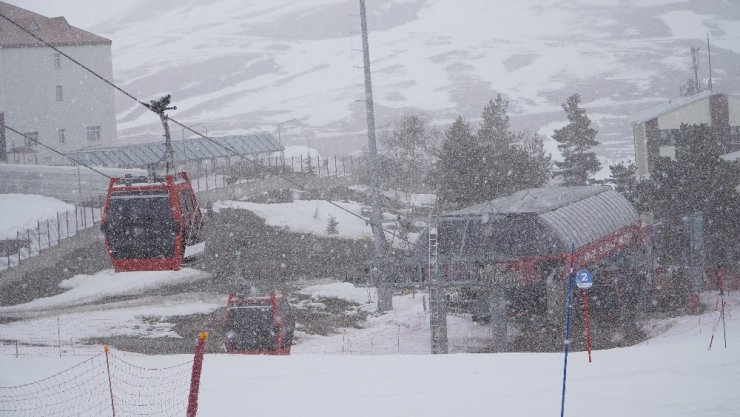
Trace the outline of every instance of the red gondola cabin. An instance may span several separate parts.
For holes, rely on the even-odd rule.
[[[179,270],[185,253],[185,247],[199,241],[202,224],[202,216],[190,182],[185,172],[163,177],[139,177],[111,178],[104,207],[101,228],[105,236],[105,242],[113,267],[117,272],[132,271]]]
[[[226,351],[230,353],[253,354],[286,355],[290,353],[295,325],[286,296],[280,292],[272,291],[267,296],[251,297],[239,297],[234,294],[230,294],[227,303],[224,319],[224,331],[225,337],[224,344]]]

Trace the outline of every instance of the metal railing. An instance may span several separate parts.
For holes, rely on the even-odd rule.
[[[82,230],[92,227],[101,220],[104,197],[99,195],[81,204],[75,204],[75,208],[61,212],[57,212],[55,217],[38,219],[34,227],[19,229],[3,233],[4,237],[0,241],[0,270],[12,268],[22,264],[27,259],[40,254],[42,250],[50,248],[58,244],[65,239],[74,236]]]

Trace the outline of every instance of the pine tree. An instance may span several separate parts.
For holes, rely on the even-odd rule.
[[[481,163],[480,147],[477,140],[472,132],[469,124],[460,116],[455,120],[450,128],[446,131],[440,152],[437,166],[439,181],[438,197],[444,204],[454,207],[461,207],[481,201],[481,191],[482,178],[485,173]]]
[[[332,215],[329,215],[328,221],[327,223],[326,230],[327,234],[331,235],[338,234],[338,230],[337,228],[338,222],[336,218]]]
[[[578,107],[582,100],[577,93],[569,97],[562,106],[567,115],[569,124],[560,129],[555,130],[553,138],[558,144],[558,149],[563,153],[564,161],[555,163],[559,170],[556,175],[562,176],[565,185],[572,186],[587,185],[591,176],[600,170],[601,165],[594,152],[589,150],[600,143],[595,138],[598,131],[590,127],[591,121],[587,116],[585,109]]]
[[[506,149],[513,143],[513,136],[510,130],[510,119],[507,113],[508,107],[508,100],[503,99],[501,94],[497,94],[496,100],[489,100],[488,104],[483,108],[481,125],[477,133],[479,141],[484,145],[489,145],[496,149]]]
[[[478,138],[483,149],[483,163],[485,170],[482,193],[486,200],[512,194],[523,189],[541,186],[549,180],[551,167],[550,157],[544,153],[544,145],[541,138],[523,133],[515,133],[510,130],[509,117],[507,113],[508,101],[502,98],[500,94],[494,100],[490,100],[483,110],[481,125],[477,133]]]
[[[636,195],[635,195],[637,186],[636,173],[636,164],[633,162],[628,165],[623,162],[618,163],[609,166],[611,174],[611,182],[615,185],[615,189],[622,194],[631,202],[634,204],[636,201]]]
[[[543,138],[535,134],[531,136],[526,134],[520,133],[516,139],[526,154],[525,164],[520,174],[521,180],[519,185],[519,189],[543,187],[551,178],[552,174],[552,162],[550,154],[545,153]]]

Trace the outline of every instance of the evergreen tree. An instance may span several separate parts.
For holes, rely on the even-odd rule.
[[[496,100],[490,100],[483,110],[481,126],[474,136],[471,132],[469,124],[459,117],[445,135],[436,170],[439,180],[439,198],[449,206],[460,207],[490,200],[512,194],[523,189],[539,187],[549,181],[551,174],[551,163],[550,156],[545,154],[543,140],[536,135],[532,136],[525,133],[515,133],[510,130],[509,118],[506,112],[508,102],[498,95]]]
[[[328,221],[327,223],[326,230],[327,234],[331,235],[338,234],[338,232],[337,228],[338,222],[336,218],[332,215],[329,215]]]
[[[435,133],[427,127],[426,121],[420,115],[410,115],[395,121],[392,129],[381,133],[380,140],[383,145],[383,155],[388,161],[388,169],[393,173],[384,184],[396,188],[406,191],[415,191],[420,189],[427,173],[431,157],[430,151]]]
[[[520,171],[521,180],[519,185],[519,189],[535,188],[544,186],[551,178],[552,174],[552,163],[550,154],[545,153],[543,138],[536,134],[531,136],[526,134],[520,133],[516,139],[522,148],[526,153],[526,162]]]
[[[636,167],[635,163],[631,163],[628,165],[623,162],[619,162],[618,164],[611,165],[609,166],[611,174],[611,182],[615,185],[615,189],[622,194],[631,202],[634,204],[636,203],[636,191],[637,187],[636,172]]]
[[[437,166],[439,181],[438,197],[445,205],[453,207],[463,207],[481,201],[481,187],[484,171],[481,165],[482,160],[477,139],[473,134],[469,123],[459,116],[445,133]]]
[[[490,146],[496,149],[504,149],[509,147],[513,141],[513,136],[510,130],[510,124],[509,117],[507,113],[508,105],[508,100],[503,99],[501,94],[497,94],[496,100],[489,100],[488,104],[483,108],[481,125],[478,130],[477,134],[481,144]]]
[[[562,106],[567,115],[569,124],[560,129],[555,130],[553,138],[558,144],[558,149],[563,153],[564,161],[555,163],[559,170],[556,175],[561,175],[566,186],[587,185],[591,176],[600,170],[601,165],[595,154],[589,150],[600,143],[595,140],[597,131],[590,126],[591,122],[587,116],[585,109],[578,107],[582,100],[577,93],[569,97]]]
[[[484,173],[482,188],[482,197],[486,200],[512,194],[523,189],[541,186],[549,180],[550,174],[550,157],[544,153],[544,145],[541,138],[523,133],[515,133],[511,131],[509,117],[507,113],[508,103],[499,93],[495,100],[489,100],[482,113],[482,122],[477,134],[482,150]]]
[[[665,157],[658,159],[647,190],[649,207],[657,219],[664,223],[662,239],[666,253],[665,263],[682,264],[683,251],[686,243],[683,231],[683,217],[700,212],[704,218],[704,238],[710,265],[726,265],[735,264],[740,256],[740,225],[737,221],[740,216],[740,194],[736,188],[740,182],[740,164],[725,161],[720,158],[721,153],[711,129],[705,125],[686,126],[682,125],[676,139],[676,161]]]

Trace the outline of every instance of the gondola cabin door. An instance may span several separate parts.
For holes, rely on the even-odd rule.
[[[179,270],[181,265],[186,246],[199,240],[202,223],[202,216],[189,180],[185,172],[163,177],[140,177],[112,178],[109,184],[101,225],[105,238],[105,244],[113,266],[117,272],[136,271]]]

